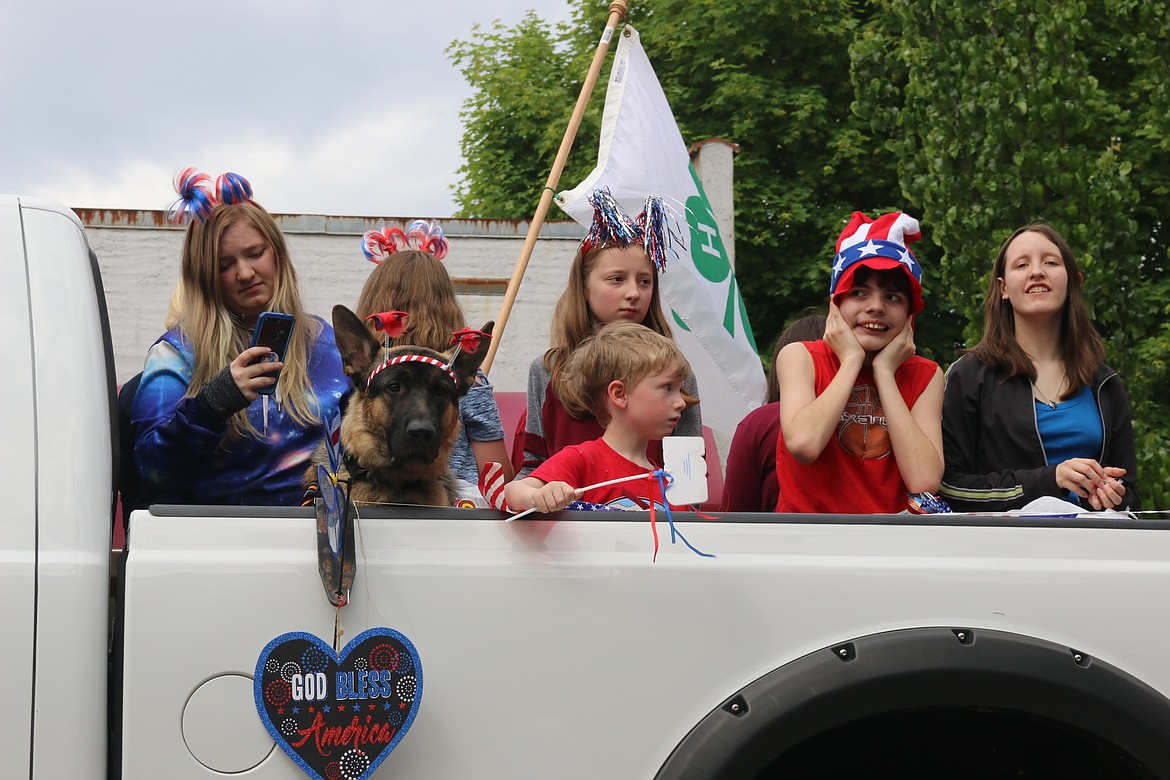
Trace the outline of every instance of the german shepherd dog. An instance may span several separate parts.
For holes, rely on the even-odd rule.
[[[456,499],[455,480],[447,464],[460,427],[458,400],[472,385],[488,349],[460,350],[452,362],[450,355],[419,347],[405,345],[391,348],[383,360],[381,343],[349,308],[339,305],[332,310],[335,338],[346,374],[354,386],[342,419],[339,438],[345,454],[338,475],[341,481],[348,480],[350,498],[359,505],[363,502],[449,506]],[[305,478],[306,485],[316,481],[318,464],[329,462],[324,443],[317,450]],[[495,323],[489,321],[481,330],[489,334]]]

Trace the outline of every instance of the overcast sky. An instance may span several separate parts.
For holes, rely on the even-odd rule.
[[[460,163],[460,109],[471,92],[444,51],[454,39],[468,40],[475,22],[488,27],[495,18],[513,26],[530,7],[549,22],[569,18],[568,0],[424,0],[415,4],[388,0],[113,0],[103,3],[78,0],[3,0],[0,16],[0,193],[50,197],[74,208],[163,209],[175,198],[171,178],[182,168],[193,165],[214,175],[232,169],[250,179],[258,201],[274,212],[372,216],[450,216],[454,208],[451,189]]]

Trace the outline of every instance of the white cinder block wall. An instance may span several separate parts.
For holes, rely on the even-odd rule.
[[[102,272],[113,338],[117,379],[121,384],[141,370],[147,349],[161,335],[169,298],[176,282],[184,230],[167,224],[163,211],[119,211],[75,209],[86,228]],[[364,232],[393,223],[403,228],[414,216],[378,218],[309,215],[274,215],[286,237],[300,279],[302,296],[310,312],[329,320],[332,307],[339,302],[353,308],[372,265],[361,255],[360,238]],[[525,392],[528,363],[547,349],[552,309],[566,283],[568,268],[585,229],[571,221],[544,222],[489,376],[499,392]],[[529,227],[528,220],[439,220],[452,246],[444,262],[461,293],[459,297],[469,324],[476,327],[496,317]],[[739,147],[721,139],[710,139],[691,146],[692,161],[706,191],[734,266],[733,158]]]

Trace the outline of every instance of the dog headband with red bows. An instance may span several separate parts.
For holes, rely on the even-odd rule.
[[[375,377],[382,371],[391,366],[408,362],[420,362],[437,367],[446,373],[458,387],[458,380],[449,363],[445,363],[436,358],[418,354],[404,354],[388,359],[372,370],[367,379],[367,387],[371,384]]]
[[[364,234],[362,240],[362,251],[367,260],[377,264],[399,250],[414,249],[424,251],[434,255],[436,259],[443,260],[449,249],[449,243],[438,223],[424,220],[414,220],[408,226],[405,232],[399,228],[387,225],[380,231],[369,231]]]
[[[491,335],[486,332],[469,328],[465,328],[453,334],[450,344],[456,347],[446,363],[433,357],[417,354],[405,354],[386,359],[379,366],[372,370],[367,379],[367,387],[379,373],[390,366],[407,362],[420,362],[437,367],[447,373],[458,387],[458,379],[451,367],[460,352],[475,354],[480,347],[482,341],[491,339]],[[408,316],[405,312],[394,311],[371,316],[366,319],[387,318],[399,323]],[[401,335],[402,326],[398,326],[398,335]]]
[[[220,204],[233,205],[251,201],[253,192],[249,182],[239,174],[228,172],[222,174],[216,179],[214,192],[210,189],[211,176],[190,166],[178,174],[173,182],[179,198],[167,208],[167,221],[173,224],[185,224],[190,218],[202,223],[208,219],[216,206]]]

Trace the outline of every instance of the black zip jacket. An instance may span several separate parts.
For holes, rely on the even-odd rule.
[[[1068,492],[1056,485],[1056,465],[1048,465],[1036,421],[1035,404],[1030,381],[1022,374],[1003,381],[1001,375],[972,355],[965,355],[947,369],[942,424],[945,465],[940,494],[955,511],[997,513],[1020,508],[1040,496],[1054,496],[1068,500]],[[1128,398],[1120,379],[1113,370],[1102,364],[1095,373],[1091,387],[1103,425],[1102,448],[1096,459],[1103,466],[1124,467],[1125,500],[1115,509],[1136,511],[1139,507],[1135,448]],[[1080,501],[1084,509],[1090,509],[1087,499]]]

